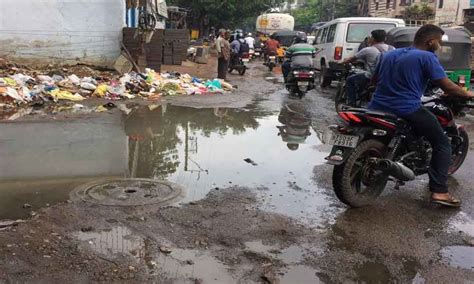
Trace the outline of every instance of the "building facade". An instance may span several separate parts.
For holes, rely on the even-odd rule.
[[[434,16],[430,19],[422,21],[414,19],[405,19],[409,25],[419,25],[428,22],[443,25],[457,25],[463,23],[463,10],[469,8],[471,4],[474,4],[474,0],[359,0],[359,15],[363,16],[378,17],[396,17],[403,18],[403,15],[406,8],[415,5],[426,5],[433,10]]]

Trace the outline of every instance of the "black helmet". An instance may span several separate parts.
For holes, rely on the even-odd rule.
[[[305,33],[301,32],[299,32],[294,39],[294,42],[295,44],[300,43],[307,43],[307,37]]]

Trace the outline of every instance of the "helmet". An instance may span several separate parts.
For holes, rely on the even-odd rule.
[[[287,143],[287,146],[289,150],[294,151],[298,150],[299,148],[299,144],[297,143]]]
[[[252,33],[248,33],[248,37],[252,37]]]
[[[297,34],[294,40],[294,43],[307,43],[307,38],[306,34],[301,32]]]

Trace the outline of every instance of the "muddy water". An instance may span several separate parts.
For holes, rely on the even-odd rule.
[[[0,197],[0,219],[15,219],[28,217],[33,210],[67,200],[69,191],[82,183],[105,177],[127,177],[165,179],[183,186],[188,191],[183,203],[204,198],[209,191],[225,187],[240,186],[258,188],[266,209],[297,217],[308,216],[308,210],[318,216],[329,205],[312,179],[314,166],[324,163],[325,152],[321,150],[320,135],[313,131],[307,110],[301,103],[286,104],[279,113],[260,110],[256,104],[243,109],[198,109],[172,106],[146,107],[134,109],[127,117],[119,112],[89,119],[80,119],[69,121],[55,121],[0,123]]]

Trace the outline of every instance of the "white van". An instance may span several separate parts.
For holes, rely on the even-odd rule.
[[[350,18],[340,18],[329,22],[317,29],[314,45],[316,49],[316,56],[314,60],[314,68],[320,71],[320,85],[323,87],[329,86],[333,80],[338,79],[343,69],[342,61],[347,58],[354,56],[363,40],[369,36],[372,31],[378,29],[383,29],[388,30],[395,27],[404,27],[405,23],[402,19],[365,17],[354,17]]]

